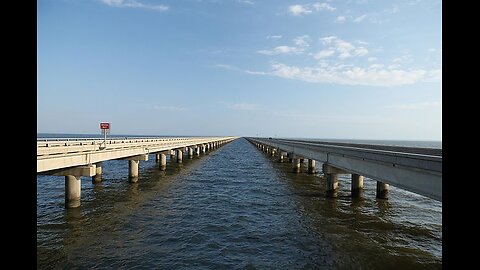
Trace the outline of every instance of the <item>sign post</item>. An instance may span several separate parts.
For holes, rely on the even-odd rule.
[[[110,131],[110,123],[108,122],[101,122],[100,124],[100,128],[102,133],[104,136],[104,145],[106,148],[106,141],[107,133],[111,132]]]

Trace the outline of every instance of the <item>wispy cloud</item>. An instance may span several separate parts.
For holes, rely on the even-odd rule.
[[[309,47],[310,46],[309,41],[310,43],[310,37],[307,35],[302,35],[304,36],[299,36],[293,39],[293,40],[295,44],[296,45],[301,48]]]
[[[164,111],[187,111],[187,108],[175,106],[157,106],[159,105],[155,106],[154,107],[155,110]]]
[[[296,4],[298,5],[293,5],[289,6],[289,12],[296,16],[302,16],[304,14],[308,14],[312,12],[313,11],[301,5]]]
[[[332,51],[336,52],[339,58],[343,59],[356,56],[364,56],[368,54],[368,49],[363,46],[356,46],[349,42],[343,40],[335,36],[325,37],[319,40],[326,46],[331,46],[327,50],[328,52]],[[321,53],[317,54],[315,58],[321,58]],[[334,54],[332,53],[327,55],[330,56]]]
[[[240,69],[236,67],[231,65],[225,64],[217,64],[213,66],[216,67],[226,69],[233,70],[237,70]]]
[[[344,16],[337,16],[336,20],[334,21],[337,23],[344,23],[346,21],[346,17]]]
[[[301,5],[300,4],[290,5],[288,9],[288,10],[292,15],[297,16],[301,16],[312,13],[314,11],[320,11],[325,10],[330,11],[334,11],[336,8],[327,3],[323,3],[317,2],[318,3]]]
[[[270,35],[265,38],[269,39],[281,39],[282,37],[282,35]]]
[[[237,0],[237,2],[244,4],[254,5],[254,2],[249,0]]]
[[[164,5],[152,5],[144,4],[135,0],[102,0],[100,1],[109,6],[123,8],[142,8],[154,10],[159,11],[166,11],[170,8],[169,7]]]
[[[286,45],[278,46],[270,50],[260,50],[256,52],[258,53],[268,55],[289,54],[300,54],[304,52],[310,45],[310,37],[307,35],[302,35],[304,36],[299,36],[293,39],[293,43],[297,46],[288,46]]]
[[[241,103],[236,103],[238,104],[233,104],[228,106],[228,108],[235,110],[250,111],[254,111],[261,110],[262,108],[261,106],[257,104]]]
[[[301,49],[296,47],[284,46],[278,46],[270,50],[261,50],[257,51],[258,53],[268,55],[289,54],[296,54],[301,53],[304,51]]]
[[[336,50],[330,49],[325,49],[321,51],[314,55],[315,60],[316,59],[320,59],[329,57],[333,55],[334,55],[335,51]]]
[[[292,66],[281,63],[275,63],[271,64],[271,71],[267,72],[257,72],[249,71],[250,74],[263,75],[267,75],[290,79],[294,79],[314,83],[326,83],[346,85],[386,86],[389,87],[393,86],[413,84],[425,80],[434,80],[432,72],[422,69],[411,69],[407,70],[397,69],[392,70],[383,68],[380,66],[364,68],[353,65],[337,64],[330,64],[323,62],[317,66],[311,67],[302,67]]]
[[[441,108],[442,104],[442,102],[440,101],[429,101],[425,102],[417,103],[405,104],[401,104],[384,106],[387,108],[405,110],[420,110],[434,108]]]
[[[357,23],[362,22],[367,16],[368,15],[364,14],[363,15],[356,17],[353,21]]]

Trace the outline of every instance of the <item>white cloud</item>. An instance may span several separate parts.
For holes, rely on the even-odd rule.
[[[315,60],[316,59],[320,59],[325,58],[332,56],[335,52],[333,49],[329,48],[324,50],[323,50],[314,55]]]
[[[376,57],[369,57],[368,60],[368,62],[374,62],[378,60]]]
[[[237,0],[237,2],[245,4],[254,5],[254,2],[249,0]]]
[[[384,107],[394,109],[409,110],[420,110],[434,108],[441,108],[442,106],[442,102],[440,101],[426,101],[428,102],[414,103],[409,104],[405,104],[389,105]]]
[[[364,14],[363,15],[356,17],[353,21],[358,23],[359,22],[363,21],[367,16],[368,15]]]
[[[267,39],[281,39],[282,37],[282,35],[271,35],[267,36]]]
[[[413,84],[425,80],[430,79],[430,75],[428,71],[422,69],[404,70],[397,69],[393,70],[383,69],[379,66],[375,69],[367,69],[351,65],[326,65],[314,67],[303,67],[291,66],[281,63],[275,63],[271,65],[271,72],[250,72],[250,74],[278,76],[277,77],[293,79],[315,83],[326,83],[346,85],[386,86],[389,87],[393,86]]]
[[[357,56],[366,56],[364,55],[368,54],[368,49],[367,49],[363,47],[357,47],[353,52],[354,55]]]
[[[228,108],[235,110],[252,111],[260,110],[262,109],[260,105],[256,104],[240,103],[236,103],[238,104],[233,104],[228,106]]]
[[[331,46],[330,49],[334,49],[338,54],[339,59],[344,59],[355,56],[364,56],[368,54],[368,49],[362,46],[356,46],[349,42],[343,40],[335,36],[329,36],[327,37],[321,38],[320,40],[323,44],[327,46]]]
[[[296,45],[300,47],[309,47],[309,42],[307,41],[311,39],[310,38],[308,35],[302,35],[304,36],[299,36],[297,37],[293,40]]]
[[[296,4],[298,5],[293,5],[289,6],[289,12],[296,16],[302,16],[300,15],[311,13],[312,11],[301,5]]]
[[[231,70],[235,70],[239,68],[236,67],[231,65],[223,64],[218,64],[214,65],[215,67],[227,69]]]
[[[278,46],[271,50],[263,50],[257,51],[258,53],[268,55],[288,54],[293,54],[302,53],[304,49],[300,49],[296,47],[284,46]]]
[[[314,6],[313,7],[318,11],[323,10],[334,11],[336,8],[333,7],[327,3],[316,3],[312,5]]]
[[[271,50],[262,50],[256,52],[258,53],[268,55],[289,54],[300,54],[304,52],[310,45],[309,44],[310,37],[307,35],[302,35],[304,36],[299,36],[293,39],[293,43],[294,42],[296,46],[285,46],[287,45],[278,46]]]
[[[438,69],[436,70],[432,70],[428,72],[429,78],[427,81],[429,82],[436,81],[441,81],[442,79],[442,69]]]
[[[367,68],[371,69],[376,70],[384,68],[384,65],[382,64],[372,64]]]
[[[337,23],[342,23],[346,21],[346,17],[344,16],[338,16],[335,21]]]
[[[103,3],[109,6],[116,7],[138,8],[153,9],[151,10],[162,11],[166,11],[170,8],[169,7],[164,5],[149,5],[141,3],[135,0],[101,0]]]
[[[187,108],[175,106],[154,106],[155,111],[156,110],[167,111],[186,111],[187,109]]]
[[[327,10],[328,11],[332,11],[336,10],[336,8],[327,3],[323,3],[317,2],[318,3],[302,5],[298,4],[289,6],[289,12],[291,13],[295,16],[301,16],[305,14],[309,14],[313,12],[314,10],[317,11]]]
[[[405,54],[401,56],[393,59],[392,62],[395,64],[405,64],[411,62],[412,60],[411,56],[407,54]]]

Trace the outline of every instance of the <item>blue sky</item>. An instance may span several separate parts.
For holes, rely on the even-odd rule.
[[[442,1],[386,1],[355,0],[349,1],[211,0],[45,0],[37,2],[37,133],[99,133],[99,123],[106,120],[112,124],[112,134],[173,135],[218,135],[366,139],[442,140]]]

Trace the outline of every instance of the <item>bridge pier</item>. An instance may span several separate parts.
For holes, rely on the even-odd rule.
[[[95,173],[96,173],[92,178],[92,184],[99,183],[102,181],[102,162],[98,162],[94,164],[96,165],[96,166]]]
[[[167,162],[166,159],[166,155],[167,154],[163,153],[158,154],[160,155],[160,160],[159,167],[161,171],[165,171],[166,170],[166,166]]]
[[[139,160],[129,160],[129,181],[133,183],[138,181],[139,171]]]
[[[352,172],[351,179],[351,196],[354,197],[360,197],[363,189],[364,187],[363,183],[364,177],[358,174],[353,174]]]
[[[93,177],[96,172],[96,165],[89,165],[85,166],[81,166],[70,168],[68,168],[52,174],[52,175],[65,176],[65,208],[75,208],[80,206],[81,202],[80,203],[81,195],[81,176],[86,176]]]
[[[316,166],[315,162],[316,164],[315,160],[311,159],[308,159],[308,173],[310,174],[314,174],[316,170]]]
[[[176,159],[177,163],[182,163],[183,161],[183,149],[177,149],[176,151],[177,161]]]
[[[199,156],[200,154],[200,146],[196,145],[198,146],[195,146],[195,155]]]
[[[139,174],[139,164],[140,160],[144,161],[148,161],[148,154],[145,154],[141,155],[133,156],[126,159],[129,161],[129,182],[134,183],[138,182]]]
[[[188,155],[189,159],[192,159],[193,157],[193,148],[192,147],[188,147]]]
[[[389,188],[389,184],[379,181],[377,181],[376,196],[377,198],[382,199],[388,199]]]
[[[327,179],[326,186],[326,195],[329,197],[337,197],[338,193],[338,174],[334,173],[328,173],[327,176],[326,181]]]
[[[338,193],[338,185],[339,187],[338,179],[338,175],[341,174],[347,174],[349,173],[343,170],[329,165],[330,164],[324,163],[322,168],[323,172],[327,177],[326,178],[326,195],[329,197],[337,197]]]
[[[293,158],[293,172],[298,173],[299,173],[301,168],[300,165],[301,167],[300,163],[300,159],[298,158]]]
[[[160,153],[156,153],[155,158],[155,162],[158,163],[160,159]]]
[[[81,176],[67,175],[65,177],[65,207],[68,208],[75,208],[80,206],[81,202],[80,203],[81,193]]]
[[[282,163],[284,158],[284,151],[283,153],[280,149],[279,152],[279,162]]]

